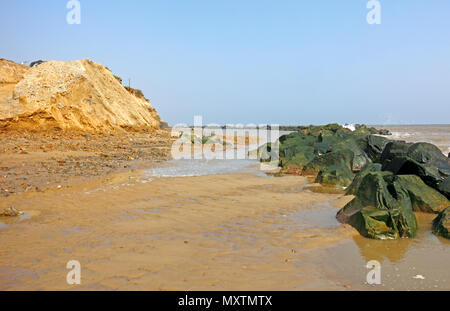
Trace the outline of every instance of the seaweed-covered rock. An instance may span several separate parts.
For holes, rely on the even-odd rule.
[[[387,172],[369,172],[363,179],[356,193],[356,197],[342,209],[338,212],[337,217],[339,221],[350,224],[358,230],[365,237],[377,239],[395,239],[403,237],[415,237],[417,230],[417,223],[408,193],[395,179],[394,174]]]
[[[283,163],[286,163],[293,157],[298,153],[305,151],[305,147],[310,147],[316,142],[316,138],[311,136],[305,136],[299,133],[291,133],[290,135],[284,136],[280,138],[279,154],[281,159]]]
[[[349,150],[338,150],[316,157],[303,168],[303,174],[308,175],[316,175],[321,171],[331,166],[345,166],[350,169],[352,168],[353,152]]]
[[[415,143],[408,149],[407,156],[412,159],[422,164],[432,164],[436,166],[442,170],[444,174],[450,175],[450,167],[448,163],[448,159],[437,146],[429,143]]]
[[[443,194],[450,200],[450,177],[447,177],[444,181],[440,183],[438,190]]]
[[[348,166],[344,165],[336,165],[334,166],[330,166],[324,169],[319,172],[315,181],[317,183],[331,185],[341,186],[346,187],[351,184],[354,177],[353,173]]]
[[[399,141],[392,141],[387,143],[380,157],[380,162],[383,165],[382,170],[394,171],[398,167],[393,165],[393,160],[397,158],[406,158],[409,147],[413,144],[409,144],[405,142]]]
[[[424,143],[408,144],[396,142],[394,143],[390,142],[386,147],[381,157],[381,160],[383,164],[383,170],[387,170],[399,175],[418,175],[427,185],[440,191],[441,187],[440,186],[450,175],[450,168],[449,161],[436,146],[428,143]]]
[[[346,192],[346,195],[355,195],[362,181],[367,174],[371,172],[380,172],[381,170],[381,164],[377,163],[371,163],[369,164],[368,164],[356,175],[351,184],[348,188]]]
[[[400,175],[395,177],[400,185],[408,191],[411,200],[412,206],[414,211],[420,212],[433,213],[438,213],[450,206],[450,201],[444,196],[436,190],[426,185],[419,176],[411,175]]]
[[[345,151],[349,150],[353,153],[353,157],[351,162],[353,166],[351,167],[353,171],[358,171],[362,169],[365,165],[372,162],[371,160],[367,155],[361,148],[354,138],[348,138],[338,142],[331,147],[331,151]]]
[[[314,152],[315,154],[320,156],[321,155],[328,153],[330,150],[330,145],[327,143],[321,142],[317,142],[313,144]]]
[[[379,136],[373,135],[369,135],[367,138],[367,142],[365,150],[370,159],[374,162],[379,162],[381,157],[381,155],[386,146],[389,142],[387,138]]]
[[[442,236],[448,239],[450,239],[450,208],[447,208],[439,214],[437,218],[433,221],[433,232],[438,235]]]
[[[309,146],[305,146],[293,156],[287,159],[286,158],[282,158],[281,160],[281,164],[284,169],[294,168],[298,168],[301,169],[315,158],[314,148]]]
[[[393,164],[390,170],[396,174],[401,175],[416,175],[420,177],[426,184],[435,189],[439,189],[440,184],[449,176],[445,174],[444,175],[442,170],[438,167],[432,164],[428,163],[420,163],[407,157],[400,157],[402,158],[397,158],[392,162]]]

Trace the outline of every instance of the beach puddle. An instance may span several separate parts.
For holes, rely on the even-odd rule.
[[[38,211],[23,211],[25,212],[21,215],[16,217],[0,217],[0,230],[2,230],[7,229],[9,225],[11,225],[23,222],[31,219],[31,218],[36,216],[40,214]]]
[[[443,268],[447,266],[450,255],[450,241],[434,235],[431,230],[431,222],[437,215],[417,213],[416,216],[419,226],[417,237],[410,239],[388,240],[384,241],[370,239],[357,235],[350,239],[343,241],[337,245],[324,250],[320,257],[328,277],[337,278],[352,285],[352,289],[371,290],[438,290],[448,290],[450,283],[450,270]],[[377,260],[381,265],[382,284],[374,286],[366,284],[366,276],[369,271],[366,267],[367,262]]]
[[[293,213],[288,216],[299,228],[312,228],[333,229],[342,225],[337,221],[336,216],[338,209],[328,208],[319,208],[317,209],[305,210],[301,210]]]

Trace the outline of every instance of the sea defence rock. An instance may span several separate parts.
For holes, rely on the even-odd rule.
[[[359,231],[361,235],[369,238],[378,239],[395,239],[403,237],[415,237],[417,230],[417,222],[413,210],[412,204],[407,191],[402,185],[395,180],[395,176],[389,172],[369,172],[362,180],[356,192],[356,197],[342,209],[337,213],[337,219],[343,223],[349,224]]]
[[[351,184],[354,177],[353,173],[349,167],[345,165],[336,165],[334,166],[330,166],[320,171],[317,176],[315,182],[322,184],[339,186],[346,187]]]
[[[316,175],[321,171],[331,166],[342,166],[346,167],[351,171],[353,164],[352,162],[354,157],[354,153],[350,150],[345,150],[341,149],[336,151],[330,152],[320,156],[315,157],[314,159],[304,166],[303,170],[303,174],[308,175]]]
[[[433,232],[437,235],[443,236],[444,237],[448,239],[450,239],[450,208],[447,208],[439,214],[437,218],[433,221]]]
[[[443,194],[446,194],[445,189],[446,187],[444,182],[450,175],[450,168],[449,159],[443,155],[441,151],[434,145],[427,143],[408,144],[401,142],[390,142],[386,147],[381,157],[381,161],[383,165],[383,170],[389,171],[399,175],[417,175],[429,186],[439,191],[444,191]],[[439,186],[444,183],[443,187]]]
[[[7,127],[17,127],[23,129],[35,129],[58,128],[65,130],[97,131],[108,132],[120,130],[151,131],[160,128],[160,119],[156,111],[148,102],[128,92],[113,75],[110,71],[101,65],[85,59],[71,62],[53,61],[45,62],[28,70],[14,88],[12,97],[0,103],[0,126]]]
[[[373,172],[381,172],[381,164],[377,163],[370,163],[365,166],[354,178],[352,182],[348,188],[347,187],[346,195],[356,195],[358,189],[361,184],[362,181],[367,174]]]
[[[381,155],[389,141],[387,138],[379,136],[373,135],[369,135],[367,138],[366,147],[365,149],[368,156],[373,162],[380,162]]]
[[[393,163],[399,158],[405,158],[407,154],[409,147],[412,145],[402,141],[392,141],[387,143],[380,157],[380,161],[383,165],[382,170],[387,170],[396,173],[395,171],[397,168],[398,164]]]
[[[450,199],[450,177],[448,177],[439,185],[439,189],[438,190],[448,198],[446,199]]]
[[[428,186],[424,183],[420,177],[413,175],[399,175],[394,178],[403,188],[407,190],[412,204],[413,210],[417,212],[434,213],[439,213],[446,208],[450,207],[450,201],[446,197],[436,190]]]
[[[315,126],[303,127],[297,132],[279,138],[280,164],[284,172],[306,175],[316,175],[315,183],[348,187],[346,194],[356,197],[340,211],[337,216],[340,221],[351,224],[364,236],[377,239],[392,239],[416,236],[417,224],[414,212],[438,213],[449,207],[449,161],[435,145],[424,143],[408,143],[401,141],[391,141],[375,134],[379,134],[376,130],[362,125],[356,126],[354,132],[335,124],[324,126]]]
[[[331,151],[344,151],[349,150],[353,153],[353,157],[351,161],[351,169],[354,171],[359,171],[367,164],[371,163],[372,161],[358,143],[356,139],[352,138],[348,138],[340,141],[331,146]],[[365,138],[360,138],[363,139]]]

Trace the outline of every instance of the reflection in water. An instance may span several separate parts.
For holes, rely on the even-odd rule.
[[[6,229],[8,226],[9,225],[21,222],[27,220],[31,219],[32,216],[35,216],[39,214],[39,213],[34,211],[32,212],[24,212],[24,214],[16,217],[0,217],[0,230]]]
[[[361,236],[357,236],[353,237],[355,244],[359,247],[361,255],[368,261],[375,260],[382,262],[386,259],[393,263],[398,262],[405,258],[408,251],[411,246],[415,246],[410,249],[419,249],[426,250],[422,255],[426,256],[430,255],[426,251],[441,246],[450,245],[449,241],[434,236],[431,232],[431,224],[436,215],[432,214],[416,213],[416,216],[419,228],[418,233],[416,238],[412,239],[407,238],[395,240],[386,240],[384,241],[365,238]]]
[[[404,258],[405,255],[412,242],[412,239],[386,240],[374,240],[362,237],[363,236],[354,236],[353,239],[356,244],[359,248],[361,255],[365,258],[367,262],[371,260],[376,260],[382,263],[386,259],[392,262],[397,262]]]

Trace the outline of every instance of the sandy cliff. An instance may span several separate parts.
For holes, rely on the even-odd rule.
[[[101,65],[85,59],[71,62],[52,61],[30,68],[5,61],[0,62],[0,81],[8,81],[9,88],[0,99],[0,127],[13,127],[39,129],[58,127],[65,130],[72,129],[86,131],[101,131],[108,132],[122,129],[149,131],[160,128],[160,119],[156,111],[148,102],[129,93],[113,75],[110,71]]]

